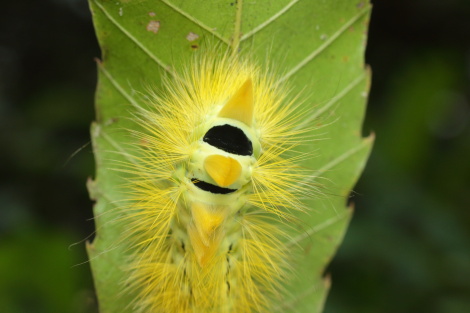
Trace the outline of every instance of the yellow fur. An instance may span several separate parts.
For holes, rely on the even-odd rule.
[[[163,93],[153,94],[149,108],[139,110],[136,120],[145,131],[133,131],[137,142],[143,143],[133,153],[137,164],[127,164],[126,171],[136,174],[129,184],[130,190],[126,199],[130,204],[122,207],[123,219],[128,225],[126,236],[133,251],[128,264],[127,291],[137,293],[134,305],[135,312],[194,313],[236,313],[269,312],[272,299],[280,299],[282,292],[281,285],[289,272],[288,256],[282,245],[285,236],[286,221],[291,220],[291,210],[306,210],[299,197],[311,194],[309,188],[299,183],[305,176],[305,170],[298,166],[299,161],[307,156],[296,154],[293,150],[302,140],[307,130],[295,128],[301,114],[297,102],[289,99],[287,89],[276,84],[276,76],[263,71],[247,59],[211,52],[194,60],[178,78],[165,81]],[[251,84],[248,93],[252,93],[254,108],[252,120],[243,115],[243,121],[250,129],[250,135],[261,144],[254,152],[256,162],[249,169],[249,181],[234,202],[241,201],[240,210],[231,213],[232,203],[223,203],[225,198],[216,196],[211,199],[213,205],[190,203],[191,186],[182,182],[190,166],[191,156],[197,154],[198,142],[218,115],[224,105],[247,81]],[[224,174],[232,184],[242,174]],[[223,185],[227,184],[212,171],[213,179]]]

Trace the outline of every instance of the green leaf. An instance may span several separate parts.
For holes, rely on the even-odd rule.
[[[261,1],[225,0],[152,0],[90,0],[96,32],[102,51],[102,59],[98,62],[99,78],[96,96],[96,119],[91,130],[97,168],[95,180],[88,184],[91,197],[96,200],[95,210],[97,237],[88,247],[101,313],[131,312],[132,295],[120,293],[124,273],[122,269],[126,252],[116,241],[125,226],[112,221],[117,217],[112,214],[117,202],[123,200],[122,192],[123,176],[110,168],[115,167],[111,160],[135,161],[125,155],[126,145],[132,141],[123,129],[136,127],[130,118],[135,105],[139,105],[149,85],[159,88],[162,76],[178,73],[182,67],[203,44],[225,46],[235,53],[249,53],[256,60],[270,59],[266,64],[276,64],[276,72],[283,73],[280,81],[288,81],[294,92],[307,97],[304,105],[315,106],[314,114],[305,118],[304,123],[323,124],[321,139],[304,149],[316,154],[304,165],[317,170],[315,176],[319,175],[325,195],[309,201],[310,214],[299,216],[302,221],[302,232],[293,233],[291,242],[286,243],[297,256],[296,272],[288,288],[289,296],[277,305],[279,312],[322,312],[330,283],[323,273],[342,240],[353,211],[347,207],[347,197],[364,167],[372,145],[373,137],[362,138],[361,131],[369,85],[369,74],[364,65],[364,52],[370,9],[369,1],[335,0],[265,0]]]

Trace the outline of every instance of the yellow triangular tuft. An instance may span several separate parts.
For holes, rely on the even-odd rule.
[[[204,161],[204,168],[211,178],[215,181],[218,186],[222,187],[226,187],[234,183],[240,176],[242,169],[240,163],[236,160],[230,157],[226,157],[221,155],[209,155]]]
[[[253,91],[253,84],[251,78],[248,78],[242,86],[238,90],[228,101],[224,106],[219,113],[219,117],[231,118],[242,122],[246,124],[247,126],[251,126],[253,117],[254,104]]]
[[[203,267],[213,258],[219,246],[220,242],[223,237],[223,233],[219,227],[225,221],[225,213],[217,210],[213,210],[207,205],[200,203],[193,203],[191,207],[192,212],[193,222],[188,228],[188,234],[197,259],[200,266]]]

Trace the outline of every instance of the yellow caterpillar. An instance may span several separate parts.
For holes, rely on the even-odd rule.
[[[152,95],[148,107],[139,109],[136,120],[143,130],[132,132],[138,147],[130,153],[136,161],[125,165],[123,170],[134,175],[126,186],[128,190],[120,221],[127,223],[125,237],[133,251],[126,268],[128,275],[125,292],[137,294],[133,306],[134,312],[191,313],[234,313],[271,312],[272,298],[281,299],[283,295],[282,286],[290,275],[289,258],[290,252],[285,250],[286,229],[294,220],[291,211],[307,211],[300,198],[311,196],[314,187],[302,183],[308,172],[299,166],[300,161],[310,156],[296,152],[295,147],[307,141],[307,129],[298,128],[299,118],[308,112],[300,110],[298,99],[288,96],[288,88],[276,83],[276,75],[263,71],[247,59],[214,52],[194,60],[178,78],[164,81],[165,93]]]

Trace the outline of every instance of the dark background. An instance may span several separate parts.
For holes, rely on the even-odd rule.
[[[460,313],[470,312],[470,58],[470,0],[377,0],[372,14],[367,59],[373,70],[373,81],[364,133],[376,132],[377,141],[369,163],[353,195],[356,211],[344,243],[328,270],[334,282],[325,313],[425,312]],[[92,209],[85,186],[86,179],[94,174],[94,164],[89,139],[89,125],[94,116],[93,99],[96,77],[94,58],[100,56],[86,0],[24,0],[3,2],[0,14],[0,310],[6,313],[94,312],[94,299],[90,272],[82,240],[93,232]]]

